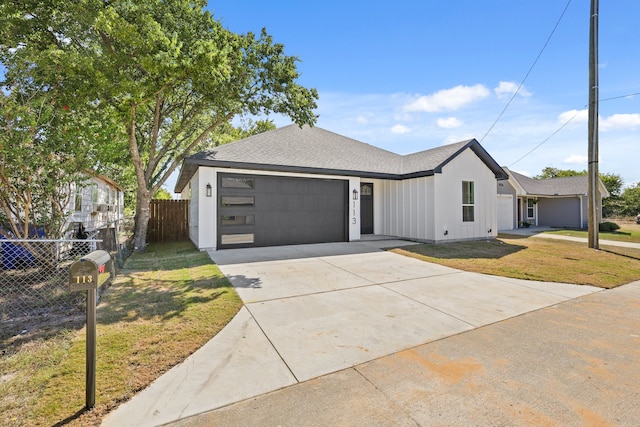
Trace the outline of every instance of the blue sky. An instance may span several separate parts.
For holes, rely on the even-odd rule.
[[[238,33],[259,32],[264,26],[277,42],[284,44],[287,54],[299,57],[300,84],[317,89],[319,93],[317,126],[401,154],[411,153],[470,138],[477,138],[498,163],[530,176],[538,175],[545,166],[584,171],[587,167],[587,135],[589,0],[467,0],[325,1],[321,2],[237,0],[209,1],[208,9],[230,30]],[[640,181],[640,95],[626,96],[640,92],[640,2],[636,0],[600,1],[599,33],[599,75],[600,99],[619,98],[600,102],[600,172],[619,174],[628,185]],[[487,133],[529,71],[557,24],[557,28],[509,107],[491,131]],[[278,127],[291,123],[286,117],[272,116]]]

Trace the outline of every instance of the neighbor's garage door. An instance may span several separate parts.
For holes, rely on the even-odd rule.
[[[581,228],[580,205],[580,200],[577,196],[570,198],[540,198],[538,204],[538,224],[542,226]]]
[[[343,180],[333,180],[233,174],[218,174],[218,248],[227,248],[347,241],[347,194],[348,182]]]
[[[513,196],[508,194],[497,194],[497,220],[498,230],[501,231],[512,230],[514,227],[514,209]]]

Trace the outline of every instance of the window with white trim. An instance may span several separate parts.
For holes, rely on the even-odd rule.
[[[527,198],[527,218],[530,219],[534,219],[535,217],[535,203],[534,199],[529,198],[528,200]]]
[[[474,222],[474,181],[462,181],[462,214],[463,222]]]

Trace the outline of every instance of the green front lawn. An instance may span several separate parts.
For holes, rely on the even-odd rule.
[[[104,295],[97,312],[97,353],[96,406],[92,411],[84,411],[85,399],[85,330],[62,330],[45,339],[38,339],[15,348],[9,348],[0,358],[0,425],[11,426],[68,424],[73,425],[98,425],[103,416],[144,388],[163,373],[182,361],[218,333],[233,317],[242,306],[242,302],[229,282],[206,254],[196,250],[190,242],[150,245],[145,254],[132,254],[112,286]]]

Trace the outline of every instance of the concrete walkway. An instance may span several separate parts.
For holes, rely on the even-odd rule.
[[[558,234],[540,233],[531,237],[563,240],[587,243],[587,239],[578,237],[559,235]],[[640,243],[618,241],[602,239],[599,239],[599,246],[614,246],[632,248],[636,249],[640,249]]]
[[[563,240],[585,243],[589,242],[587,238],[568,236],[556,234],[544,233],[547,231],[560,231],[556,228],[546,227],[530,227],[528,228],[522,228],[500,232],[500,233],[526,236],[540,238]],[[640,243],[628,242],[603,239],[598,239],[600,246],[615,246],[640,249]]]
[[[413,243],[390,240],[218,251],[210,254],[236,288],[245,305],[232,321],[213,339],[182,363],[161,377],[145,390],[105,418],[104,426],[151,426],[172,422],[209,411],[299,383],[316,384],[310,380],[341,371],[363,383],[357,371],[343,369],[362,365],[385,356],[403,352],[411,359],[415,347],[599,291],[593,287],[519,280],[464,272],[383,251],[379,249]],[[489,347],[499,342],[489,341]],[[246,419],[237,421],[244,426]]]

